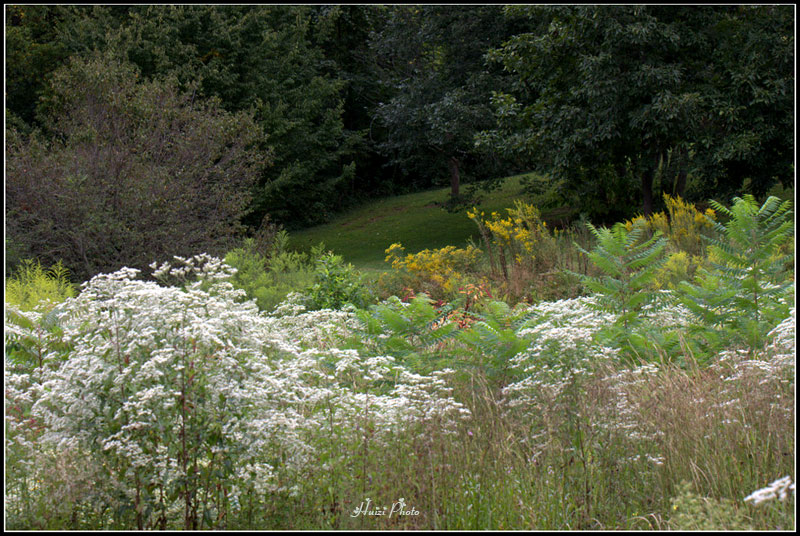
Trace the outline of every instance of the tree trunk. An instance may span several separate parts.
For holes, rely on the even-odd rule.
[[[656,152],[650,166],[646,165],[641,175],[641,186],[643,206],[643,213],[645,217],[649,217],[653,212],[653,182],[660,160],[661,156],[660,152]]]
[[[688,171],[688,149],[684,148],[679,151],[678,172],[676,178],[673,194],[675,196],[684,197],[685,190]]]
[[[450,175],[451,189],[451,195],[454,199],[459,197],[460,178],[459,165],[459,160],[455,157],[450,157],[448,164],[449,164]]]

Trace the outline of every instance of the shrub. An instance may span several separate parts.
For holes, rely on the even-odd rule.
[[[415,254],[404,254],[404,249],[400,243],[394,243],[386,251],[386,262],[391,263],[392,268],[400,277],[401,285],[417,292],[425,292],[435,300],[447,301],[457,298],[464,285],[475,282],[481,250],[471,245],[466,248],[458,248],[451,246],[432,250],[426,249]]]
[[[678,495],[672,499],[672,515],[669,521],[670,530],[698,531],[707,530],[744,531],[753,530],[746,514],[741,507],[737,508],[735,503],[729,499],[717,499],[701,496],[692,492],[689,482],[683,482],[679,489]]]
[[[578,274],[585,286],[596,293],[600,304],[605,310],[619,316],[615,323],[625,328],[637,322],[644,305],[654,303],[656,295],[650,290],[653,278],[662,261],[661,257],[666,241],[658,232],[651,238],[643,240],[644,230],[642,226],[636,226],[629,232],[625,225],[619,223],[610,228],[596,228],[590,223],[586,223],[597,239],[597,244],[591,252],[582,250],[594,265],[605,274],[599,278]]]
[[[448,394],[440,375],[429,377],[411,374],[385,357],[371,357],[335,348],[302,350],[281,327],[289,320],[260,314],[252,301],[241,302],[244,293],[230,285],[231,269],[212,257],[200,256],[163,264],[153,272],[158,280],[183,281],[182,288],[136,280],[137,271],[129,268],[92,278],[78,297],[66,303],[61,314],[66,339],[72,346],[68,359],[43,367],[40,375],[6,373],[7,436],[14,450],[13,479],[7,480],[6,513],[15,527],[31,517],[32,509],[43,506],[39,526],[48,528],[58,523],[106,528],[199,529],[261,526],[270,521],[264,505],[279,509],[299,495],[318,501],[367,449],[368,441],[384,451],[399,432],[436,423],[437,429],[452,429],[466,412]],[[44,456],[56,458],[65,481],[79,483],[71,492],[47,495],[61,481],[33,461]],[[305,313],[307,332],[325,329],[314,313]]]
[[[362,282],[361,277],[350,263],[345,263],[341,256],[329,252],[317,256],[314,277],[314,284],[305,290],[308,297],[307,303],[308,309],[338,309],[348,304],[356,307],[363,308],[372,303],[373,299],[368,289]]]
[[[415,372],[426,373],[453,365],[453,360],[444,352],[446,343],[454,338],[458,326],[455,319],[449,315],[456,309],[449,305],[437,310],[430,298],[422,292],[405,303],[395,296],[356,314],[363,324],[363,343],[377,353],[392,356]],[[452,349],[452,344],[447,349]]]
[[[675,289],[680,281],[691,280],[699,267],[708,267],[706,239],[715,234],[716,212],[710,208],[703,212],[699,211],[694,204],[689,203],[680,198],[665,194],[663,196],[667,211],[654,213],[647,218],[640,216],[625,222],[626,229],[631,230],[636,225],[643,225],[650,234],[660,232],[667,240],[665,250],[668,260],[658,271],[653,281],[654,288]]]
[[[688,281],[693,279],[693,273],[697,266],[702,263],[704,259],[691,256],[684,251],[678,251],[667,255],[665,261],[655,274],[653,280],[653,285],[655,289],[675,290],[682,281]]]
[[[492,276],[497,279],[501,275],[507,289],[514,296],[522,296],[533,278],[555,267],[557,246],[555,238],[549,232],[536,207],[516,200],[514,209],[508,208],[508,218],[503,218],[496,212],[491,214],[491,219],[487,220],[483,213],[478,214],[476,208],[467,215],[477,224],[489,258]]]
[[[716,213],[711,207],[704,212],[699,211],[694,204],[686,202],[679,196],[673,197],[665,193],[663,197],[667,209],[667,213],[661,212],[654,213],[647,217],[639,216],[624,223],[629,232],[636,225],[644,225],[651,234],[660,231],[668,240],[667,250],[671,252],[682,251],[697,257],[705,257],[706,243],[706,237],[713,235],[716,218]]]
[[[254,299],[262,311],[271,311],[287,298],[289,293],[303,290],[314,282],[314,269],[310,255],[286,250],[288,239],[285,231],[279,231],[276,238],[269,247],[264,250],[266,254],[257,251],[259,247],[253,239],[245,239],[241,247],[231,250],[225,257],[225,262],[237,270],[231,281],[235,287],[244,290],[250,299]]]
[[[645,322],[646,318],[659,310],[666,300],[663,295],[653,290],[653,282],[664,261],[662,254],[667,240],[658,231],[651,237],[647,239],[645,225],[637,224],[629,231],[626,225],[618,223],[611,228],[597,228],[587,223],[598,242],[592,252],[582,250],[603,274],[599,277],[577,274],[585,287],[593,291],[599,308],[614,315],[615,321],[598,333],[607,345],[622,349],[626,357],[640,360],[649,360],[660,356],[659,351],[678,349],[678,341],[675,334],[671,334],[661,326]]]
[[[465,363],[470,367],[478,370],[480,376],[485,377],[493,388],[505,386],[512,377],[512,360],[527,349],[531,343],[530,339],[519,335],[520,326],[526,325],[531,316],[520,314],[520,310],[513,310],[503,301],[490,301],[482,305],[479,313],[471,313],[472,321],[458,333],[458,340],[467,347]]]
[[[97,54],[88,59],[74,58],[53,74],[42,105],[48,109],[47,135],[22,136],[12,130],[8,136],[6,182],[7,232],[17,245],[24,246],[23,257],[37,257],[49,265],[59,260],[81,281],[97,273],[129,266],[145,269],[152,260],[175,254],[189,255],[201,248],[221,254],[241,228],[239,221],[251,196],[251,189],[267,161],[262,147],[263,135],[249,115],[226,113],[217,102],[198,99],[191,93],[180,93],[172,81],[139,82],[136,69],[109,54]]]
[[[76,296],[76,291],[68,278],[68,271],[59,263],[46,270],[37,261],[25,260],[21,264],[14,275],[6,280],[5,307],[6,342],[5,347],[6,368],[11,371],[28,374],[44,367],[46,357],[52,361],[57,354],[60,360],[69,354],[69,345],[63,343],[63,332],[59,320],[59,305],[67,299]]]

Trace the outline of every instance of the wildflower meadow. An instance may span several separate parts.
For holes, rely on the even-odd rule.
[[[793,230],[788,203],[772,198],[762,205],[747,197],[735,200],[723,224],[708,217],[708,248],[698,260],[697,275],[669,288],[654,284],[673,244],[668,229],[651,231],[642,222],[590,228],[596,241],[583,247],[593,271],[567,274],[583,291],[574,297],[510,304],[494,296],[505,288],[506,276],[487,255],[484,276],[475,271],[482,250],[470,248],[469,263],[447,263],[458,250],[402,257],[396,244],[389,249],[392,270],[373,286],[381,289],[391,275],[400,295],[367,302],[356,272],[331,254],[321,255],[314,278],[267,310],[262,309],[235,267],[207,254],[152,264],[150,275],[128,268],[95,276],[74,290],[58,270],[13,283],[29,292],[5,307],[6,523],[10,529],[240,529],[792,529],[794,525],[795,322],[793,264],[786,270],[786,253]],[[500,247],[512,252],[515,225],[525,226],[519,205],[506,224],[487,225],[484,246],[492,246],[489,229],[504,229]],[[518,236],[528,240],[534,230],[554,248],[558,238],[539,223]],[[412,291],[406,284],[424,285],[425,276],[438,295]],[[34,306],[37,284],[46,290]]]
[[[4,528],[11,531],[264,531],[511,530],[528,531],[795,530],[795,358],[796,8],[787,5],[579,4],[32,4],[5,5]]]

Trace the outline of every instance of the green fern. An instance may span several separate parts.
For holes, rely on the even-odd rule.
[[[599,277],[592,277],[587,275],[569,272],[579,278],[585,287],[596,293],[598,305],[602,310],[617,315],[616,324],[628,329],[631,324],[635,324],[644,305],[656,303],[657,294],[651,289],[656,272],[664,262],[662,254],[667,241],[658,230],[650,239],[643,240],[644,230],[643,226],[635,226],[629,231],[623,223],[617,223],[611,229],[603,227],[599,229],[587,222],[587,226],[598,242],[593,251],[589,252],[576,243],[576,247],[588,257],[593,264],[606,275]]]
[[[37,312],[28,312],[10,307],[6,307],[5,314],[5,349],[6,365],[15,372],[30,373],[45,366],[54,366],[63,359],[67,358],[71,349],[69,345],[63,342],[63,331],[60,324],[59,316],[61,312],[57,306]]]
[[[76,291],[69,279],[69,271],[59,262],[47,269],[43,268],[38,261],[30,260],[23,260],[13,276],[7,279],[5,283],[5,303],[19,308],[25,312],[39,307],[50,309],[67,298],[76,296]]]
[[[249,299],[254,299],[261,310],[272,311],[290,292],[305,288],[314,283],[314,269],[312,261],[307,254],[294,252],[285,250],[287,238],[285,231],[280,231],[271,243],[271,247],[266,254],[261,252],[252,238],[245,239],[241,246],[228,252],[225,258],[225,262],[238,270],[230,282],[237,288],[245,290]]]
[[[470,313],[476,320],[469,329],[459,332],[459,340],[471,350],[468,354],[471,358],[469,361],[471,366],[482,370],[488,379],[503,385],[508,382],[511,369],[510,364],[513,357],[527,349],[531,345],[531,340],[517,336],[520,328],[533,317],[532,312],[519,318],[513,318],[513,312],[505,302],[495,301],[488,303],[481,313]]]
[[[360,310],[356,313],[364,327],[360,335],[374,350],[393,356],[400,362],[419,372],[427,372],[442,365],[441,361],[448,358],[441,351],[444,343],[456,335],[457,328],[454,323],[445,321],[449,314],[457,308],[457,304],[448,304],[437,310],[433,305],[433,301],[426,294],[419,294],[406,304],[402,303],[398,298],[393,297],[380,304],[371,306],[369,310]]]
[[[726,223],[713,222],[720,238],[708,237],[711,269],[703,269],[698,272],[696,283],[683,282],[679,287],[682,303],[693,312],[700,321],[699,331],[722,331],[722,339],[716,333],[709,338],[711,349],[726,339],[739,339],[753,348],[761,345],[767,332],[787,316],[791,305],[793,277],[786,267],[792,265],[792,257],[781,252],[794,233],[794,226],[791,217],[791,203],[771,196],[760,207],[752,195],[733,198],[733,206],[729,209],[715,201],[711,201],[712,208],[729,219]]]

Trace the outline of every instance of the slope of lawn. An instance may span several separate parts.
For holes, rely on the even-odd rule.
[[[451,245],[462,247],[471,239],[479,240],[478,227],[467,217],[466,208],[454,213],[449,212],[441,206],[447,201],[450,188],[427,191],[386,198],[371,202],[341,215],[329,223],[291,233],[291,243],[293,248],[304,250],[323,242],[327,249],[344,256],[345,260],[362,269],[386,269],[384,250],[397,241],[403,245],[407,253],[415,253],[424,249],[439,248]],[[525,199],[520,182],[525,175],[518,175],[506,179],[501,187],[489,193],[480,193],[481,202],[477,207],[488,214],[494,211],[505,213],[504,208],[514,207],[514,199]]]
[[[322,241],[327,249],[343,256],[345,260],[361,270],[383,270],[389,267],[384,263],[385,251],[392,243],[399,242],[404,246],[406,253],[415,253],[425,249],[441,248],[450,245],[462,248],[471,239],[477,242],[480,238],[476,224],[467,217],[467,207],[455,212],[449,212],[442,207],[449,197],[450,187],[385,198],[370,202],[342,214],[326,224],[291,232],[291,248],[305,252]],[[542,199],[533,199],[523,193],[521,180],[529,174],[522,174],[506,178],[501,187],[489,193],[479,192],[480,203],[476,206],[488,215],[494,211],[506,216],[505,209],[514,207],[514,201],[518,199],[532,203],[542,209],[542,218],[550,224],[575,213],[568,207],[546,210]],[[794,190],[775,186],[767,193],[785,200],[794,198]]]

